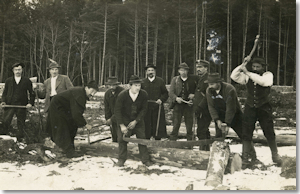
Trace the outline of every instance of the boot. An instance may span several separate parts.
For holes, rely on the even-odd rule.
[[[281,158],[278,153],[277,144],[275,140],[269,140],[268,143],[271,150],[272,158],[273,162],[276,163],[277,166],[281,166],[282,162]]]
[[[245,169],[250,167],[250,162],[251,164],[250,157],[250,153],[249,155],[251,148],[251,141],[247,141],[243,140],[242,143],[243,143],[242,154],[242,169]]]
[[[258,161],[256,153],[253,142],[252,140],[251,142],[250,155],[249,153],[251,160],[251,165],[255,165],[262,164],[263,166],[263,164],[259,159]]]

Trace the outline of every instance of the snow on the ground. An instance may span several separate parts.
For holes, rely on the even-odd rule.
[[[189,184],[193,184],[193,190],[211,190],[211,187],[204,186],[206,175],[206,171],[202,170],[195,170],[166,166],[161,166],[155,165],[148,168],[151,169],[169,170],[171,173],[164,173],[159,175],[155,174],[148,175],[140,174],[131,174],[132,170],[128,171],[123,170],[129,167],[136,170],[142,163],[139,161],[127,160],[124,167],[114,167],[110,158],[102,157],[93,157],[85,155],[84,157],[72,159],[71,163],[64,167],[60,167],[58,163],[48,165],[36,164],[27,164],[19,167],[16,163],[0,163],[0,176],[3,177],[0,182],[0,190],[71,190],[81,188],[87,190],[123,190],[136,189],[159,190],[184,190]],[[288,185],[292,185],[296,186],[296,179],[286,179],[279,176],[281,168],[273,166],[267,171],[251,170],[247,169],[242,171],[224,175],[223,181],[223,185],[230,187],[231,189],[244,188],[254,190],[278,190]],[[267,165],[271,163],[271,153],[268,147],[256,147],[257,156],[263,163]],[[296,146],[290,146],[288,147],[279,147],[279,155],[286,155],[291,157],[296,156]],[[241,144],[230,146],[231,152],[241,153],[242,149]]]

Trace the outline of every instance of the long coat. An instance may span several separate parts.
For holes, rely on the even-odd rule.
[[[148,100],[157,101],[159,98],[164,104],[167,100],[169,95],[167,90],[165,84],[164,80],[161,78],[156,76],[154,80],[152,82],[147,78],[143,80],[142,87],[148,94]],[[159,105],[153,102],[148,102],[148,109],[144,119],[145,123],[145,128],[146,138],[151,138],[151,136],[155,137],[158,117]],[[158,129],[158,133],[157,138],[167,137],[166,126],[165,113],[163,104],[162,103],[161,108],[160,117]]]
[[[74,150],[74,138],[77,132],[78,127],[82,127],[86,125],[86,122],[83,116],[84,111],[86,107],[85,106],[88,99],[86,95],[85,89],[82,87],[74,87],[53,97],[50,104],[48,113],[47,124],[47,131],[54,142],[61,148],[66,152]]]
[[[48,78],[48,79],[44,81],[44,85],[43,89],[38,91],[38,97],[42,99],[46,98],[45,99],[45,106],[44,111],[47,112],[49,108],[50,104],[51,85],[51,78]],[[68,76],[59,74],[56,81],[56,90],[57,94],[59,94],[73,87],[73,85]]]
[[[194,112],[198,112],[202,109],[203,111],[203,109],[207,110],[208,108],[206,97],[206,90],[208,86],[208,83],[204,83],[205,80],[206,82],[208,75],[208,73],[207,73],[204,75],[199,77],[199,78],[197,86],[195,93],[195,96],[193,102],[193,106]]]

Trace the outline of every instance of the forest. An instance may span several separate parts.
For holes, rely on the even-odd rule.
[[[185,62],[190,66],[190,73],[195,73],[195,60],[202,59],[210,61],[209,72],[219,72],[226,81],[230,82],[230,73],[236,66],[242,63],[244,58],[250,53],[257,35],[261,37],[255,55],[266,57],[268,68],[274,75],[274,85],[284,85],[295,86],[296,78],[296,2],[291,0],[131,0],[1,0],[0,7],[0,29],[1,63],[0,82],[4,82],[6,78],[12,76],[11,65],[17,62],[25,63],[24,75],[28,77],[37,76],[40,83],[49,77],[48,67],[50,58],[56,61],[62,66],[60,73],[69,76],[74,85],[83,85],[92,80],[96,80],[100,86],[104,84],[109,76],[117,76],[122,83],[126,84],[133,73],[145,78],[144,67],[148,64],[153,64],[157,66],[157,75],[161,77],[169,84],[172,77],[178,74],[177,67],[180,63]]]

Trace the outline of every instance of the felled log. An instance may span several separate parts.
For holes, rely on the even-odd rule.
[[[168,148],[148,147],[149,152],[152,160],[157,163],[160,164],[178,167],[188,168],[193,169],[206,170],[208,162],[209,156],[209,152],[205,151],[194,150],[182,149]],[[74,146],[80,147],[80,151],[81,150],[89,155],[94,156],[109,157],[114,158],[118,158],[118,143],[112,143],[98,142],[93,144],[89,145],[85,143],[81,143]],[[138,146],[135,144],[128,144],[128,159],[132,159],[135,160],[140,161]]]
[[[225,142],[214,142],[211,149],[208,166],[207,169],[207,174],[206,178],[205,185],[210,186],[216,187],[221,184],[222,184],[223,178],[224,173],[227,165],[230,153],[229,145]]]
[[[281,133],[283,134],[277,134],[276,137],[276,141],[278,146],[296,146],[296,134],[285,134]],[[260,143],[264,145],[268,145],[267,141],[264,135],[259,133],[260,134],[258,134],[254,132],[253,138],[253,142],[256,143]],[[228,134],[227,137],[234,140],[234,141],[241,142],[241,141],[235,132],[231,129],[230,129]],[[180,139],[185,138],[186,138],[185,127],[181,127],[178,136]],[[214,128],[210,128],[210,133],[213,137],[215,134],[215,130]],[[167,130],[168,134],[170,134],[172,130],[172,126],[167,126]],[[276,130],[275,133],[276,135]]]

